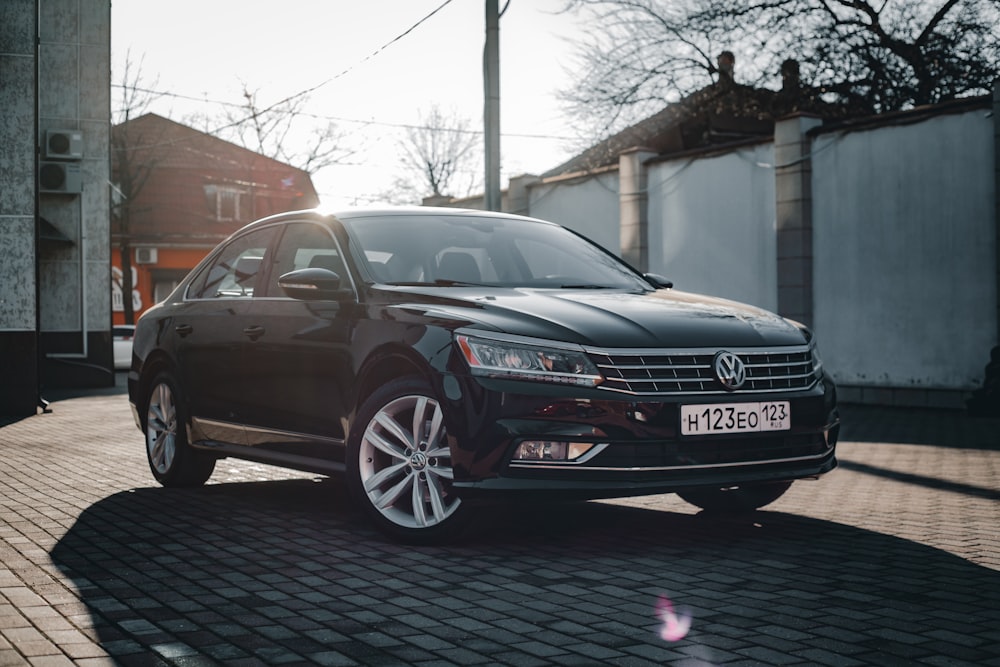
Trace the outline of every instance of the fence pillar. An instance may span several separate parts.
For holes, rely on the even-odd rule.
[[[637,269],[644,272],[649,270],[648,228],[648,212],[647,172],[644,162],[657,154],[646,148],[637,147],[626,150],[619,155],[620,245],[620,257]]]
[[[507,203],[508,205],[506,211],[514,214],[528,216],[530,215],[530,187],[542,181],[539,176],[531,174],[523,174],[509,178]]]
[[[797,114],[780,120],[776,123],[774,138],[775,168],[778,311],[780,315],[791,318],[811,327],[813,323],[813,239],[811,182],[812,170],[810,153],[812,140],[806,134],[813,128],[822,124],[822,119],[804,114]]]

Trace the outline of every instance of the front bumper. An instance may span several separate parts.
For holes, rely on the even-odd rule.
[[[452,401],[450,414],[462,416],[451,425],[454,488],[465,497],[532,493],[585,498],[614,497],[669,492],[697,486],[729,486],[817,477],[837,467],[835,451],[839,428],[835,386],[827,378],[805,391],[746,395],[735,393],[691,396],[637,397],[600,391],[537,386],[519,382],[457,377],[463,393]],[[730,403],[744,401],[788,400],[792,414],[790,428],[784,431],[683,437],[680,432],[680,406],[684,404]],[[537,439],[605,444],[598,454],[579,463],[511,460],[520,442]]]

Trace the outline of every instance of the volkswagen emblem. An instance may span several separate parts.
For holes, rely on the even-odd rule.
[[[730,390],[735,390],[740,388],[744,383],[746,379],[746,368],[744,363],[736,354],[726,351],[721,351],[714,357],[713,368],[716,377],[725,389]]]

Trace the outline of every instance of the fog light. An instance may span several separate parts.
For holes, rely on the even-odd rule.
[[[583,443],[556,441],[524,441],[518,447],[514,456],[514,460],[525,461],[573,461],[583,456],[594,447],[596,443]]]

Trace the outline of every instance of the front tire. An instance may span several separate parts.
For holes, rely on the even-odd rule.
[[[147,395],[145,425],[147,459],[152,474],[165,487],[190,487],[203,485],[213,473],[216,459],[208,454],[193,449],[187,441],[186,420],[176,383],[171,375],[165,372],[157,375],[152,382]]]
[[[348,441],[348,482],[353,496],[378,528],[399,541],[424,544],[448,541],[461,533],[468,524],[473,510],[452,490],[453,472],[443,409],[429,385],[419,378],[403,378],[388,382],[366,399],[360,408]]]
[[[781,482],[778,483],[752,484],[729,488],[716,488],[702,487],[676,492],[683,500],[704,510],[712,512],[729,513],[744,513],[754,511],[777,500],[790,488],[792,482]]]

